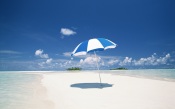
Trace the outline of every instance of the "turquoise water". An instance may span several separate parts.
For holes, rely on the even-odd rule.
[[[175,81],[175,69],[147,69],[143,70],[115,70],[109,71],[113,74],[116,74],[129,76],[140,77],[154,79],[164,80],[171,81]]]
[[[44,101],[43,96],[42,98],[40,97],[36,94],[37,89],[38,87],[38,89],[42,87],[40,82],[41,78],[41,75],[36,74],[32,74],[17,72],[0,72],[0,109],[39,109],[39,107],[42,107],[42,101]]]

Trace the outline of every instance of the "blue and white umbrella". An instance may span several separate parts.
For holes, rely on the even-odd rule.
[[[101,38],[93,38],[95,39],[91,39],[83,42],[78,45],[74,50],[71,55],[74,56],[85,55],[90,52],[98,51],[102,51],[110,48],[114,48],[118,45],[113,42],[107,39]]]
[[[114,48],[118,45],[113,42],[107,39],[103,38],[94,38],[89,40],[88,40],[81,43],[75,48],[71,55],[72,56],[86,55],[86,54],[90,52],[94,52],[96,58],[96,54],[95,51],[102,51],[107,49]],[[99,72],[99,76],[100,82],[101,84],[101,77]],[[98,70],[99,70],[98,63],[98,61],[96,61]]]

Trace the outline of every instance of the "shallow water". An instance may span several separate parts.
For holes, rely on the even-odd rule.
[[[128,76],[141,77],[145,78],[156,79],[168,81],[175,81],[175,69],[147,69],[143,70],[114,70],[108,71],[113,74],[124,75]],[[105,71],[102,72],[105,73]]]
[[[42,76],[37,74],[32,74],[16,72],[0,72],[0,109],[50,109],[53,107],[53,103],[47,99],[46,89],[42,86],[41,82]]]

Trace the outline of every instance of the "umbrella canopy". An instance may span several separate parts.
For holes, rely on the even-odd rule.
[[[74,50],[71,55],[72,56],[86,55],[87,53],[97,51],[102,51],[110,48],[114,48],[118,45],[113,42],[107,39],[103,38],[93,38],[95,39],[91,39],[83,42],[78,45]]]

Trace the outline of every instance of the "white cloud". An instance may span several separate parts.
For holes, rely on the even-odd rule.
[[[83,64],[84,60],[82,59],[80,59],[80,64]]]
[[[66,56],[70,56],[71,52],[66,52],[64,53],[63,54],[65,59],[60,59],[54,60],[48,56],[48,58],[44,58],[38,59],[38,65],[43,69],[51,68],[58,69],[66,69],[70,67],[80,67],[84,69],[96,69],[97,65],[97,61],[100,69],[108,68],[116,66],[116,67],[119,66],[135,67],[135,68],[145,66],[145,69],[147,65],[148,67],[153,66],[159,66],[159,64],[161,69],[161,65],[172,65],[172,64],[174,61],[171,62],[172,58],[174,55],[171,56],[170,53],[166,53],[168,54],[161,56],[163,57],[158,56],[155,52],[153,55],[147,57],[143,57],[138,59],[137,60],[127,56],[127,57],[109,56],[98,56],[96,59],[94,55],[90,55],[90,54],[86,57],[76,58],[74,59]],[[44,54],[43,50],[40,49],[34,54],[39,56]]]
[[[116,59],[112,59],[109,61],[108,62],[109,65],[113,65],[119,62],[121,60]]]
[[[127,65],[131,64],[132,60],[132,58],[126,57],[125,58],[125,59],[118,64],[121,66]]]
[[[134,60],[133,63],[135,66],[144,65],[156,65],[167,64],[167,62],[170,58],[171,57],[169,53],[163,57],[157,57],[157,55],[155,52],[152,56],[145,58],[141,58],[138,60]]]
[[[62,64],[65,66],[72,64],[71,63],[73,62],[70,60],[67,61]]]
[[[46,60],[46,63],[49,64],[51,63],[53,59],[51,58],[50,58]]]
[[[41,58],[49,58],[48,54],[44,54],[43,51],[44,50],[39,49],[35,51],[35,55],[40,57]]]
[[[172,56],[168,53],[165,57],[161,58],[161,57],[158,59],[157,60],[158,63],[162,64],[166,64],[167,62],[171,57]]]
[[[54,64],[56,64],[58,68],[62,68],[66,69],[70,67],[79,67],[80,65],[79,66],[79,61],[75,61],[74,59],[74,61],[71,59],[57,59],[59,60],[55,60],[53,61],[57,63]]]
[[[44,54],[44,51],[40,49],[39,49],[35,51],[35,56],[38,56],[43,59],[37,64],[42,68],[51,67],[53,66],[51,64],[53,60],[52,58],[49,58],[48,54]],[[49,66],[48,67],[48,65],[49,65]]]
[[[79,66],[83,68],[84,70],[84,68],[87,69],[97,69],[97,63],[99,68],[102,66],[105,66],[105,62],[99,57],[95,58],[96,57],[87,57],[84,59],[80,59],[79,64]]]
[[[38,64],[41,68],[45,68],[54,66],[54,64],[51,64],[53,60],[54,59],[50,58],[46,60],[38,63]]]
[[[64,56],[69,57],[71,56],[71,52],[67,52],[63,53]]]
[[[65,36],[68,36],[76,34],[76,32],[70,29],[66,28],[61,28],[61,29],[60,33]]]
[[[87,65],[88,64],[92,65],[93,64],[97,64],[95,63],[100,62],[101,58],[100,57],[94,58],[96,57],[88,57],[83,60],[83,59],[80,60],[80,64],[86,64]]]
[[[145,58],[141,58],[137,60],[132,58],[133,57],[125,57],[124,59],[120,58],[115,59],[115,57],[112,58],[108,60],[105,60],[105,65],[108,66],[116,65],[125,66],[154,66],[165,65],[169,65],[169,63],[173,62],[171,58],[171,57],[170,53],[169,53],[162,57],[158,57],[158,55],[156,53],[152,53],[154,54],[150,56]]]
[[[41,62],[37,64],[41,67],[44,67],[45,62]]]
[[[44,51],[40,49],[35,51],[35,55],[38,56],[42,54],[43,52]]]
[[[49,58],[48,54],[43,54],[39,56],[42,58]]]

